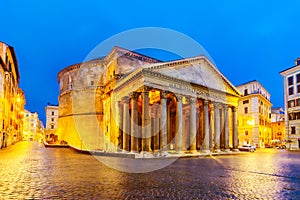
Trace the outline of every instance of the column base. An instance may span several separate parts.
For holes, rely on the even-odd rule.
[[[128,153],[130,152],[126,150],[122,150],[122,153]]]
[[[231,151],[235,152],[239,152],[239,149],[234,149]]]
[[[201,153],[205,153],[208,154],[212,152],[209,150],[201,150]]]
[[[194,154],[198,153],[197,152],[197,150],[190,150],[189,153]]]
[[[227,152],[231,152],[230,149],[226,149],[223,151]]]
[[[177,154],[183,155],[184,153],[184,151],[176,151],[176,155]]]
[[[222,151],[220,149],[216,149],[212,152],[216,153],[220,153]]]
[[[135,150],[131,150],[130,153],[136,154],[140,153],[139,152]]]

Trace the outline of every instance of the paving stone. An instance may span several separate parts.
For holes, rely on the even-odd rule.
[[[75,153],[69,149],[62,149],[46,148],[41,144],[33,142],[21,142],[0,151],[0,199],[101,199],[300,199],[300,152],[279,151],[275,149],[258,150],[254,153],[247,153],[241,155],[194,158],[183,158],[162,169],[146,173],[127,173],[113,169],[100,162],[92,156]],[[117,163],[119,158],[113,158]]]

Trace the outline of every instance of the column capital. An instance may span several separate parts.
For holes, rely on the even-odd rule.
[[[228,104],[222,104],[222,105],[225,109],[229,107]]]
[[[177,101],[180,102],[182,101],[182,95],[178,94],[176,96]]]
[[[151,89],[152,88],[148,86],[144,86],[141,88],[141,92],[144,93],[149,93],[149,92]]]
[[[220,105],[222,104],[218,102],[213,102],[213,105],[215,108],[219,106]]]
[[[236,112],[237,107],[235,106],[233,106],[231,107],[233,112]]]
[[[160,97],[162,98],[166,98],[168,93],[168,92],[164,90],[160,92]]]
[[[189,97],[188,100],[189,103],[192,104],[196,104],[197,100],[197,98],[193,97]]]
[[[203,103],[206,107],[209,103],[208,100],[205,99]]]
[[[137,100],[139,96],[139,93],[137,92],[133,92],[129,94],[130,98]]]
[[[127,103],[128,104],[130,99],[129,98],[128,96],[124,96],[123,98],[122,96],[122,101],[123,103]]]

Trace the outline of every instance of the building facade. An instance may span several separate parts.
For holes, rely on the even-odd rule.
[[[272,136],[272,140],[275,140],[285,143],[286,141],[285,127],[284,112],[283,108],[279,108],[281,107],[277,108],[272,108],[271,111],[271,118]]]
[[[283,78],[284,92],[285,117],[285,128],[287,140],[287,148],[292,149],[300,149],[300,58],[299,58],[295,60],[295,65],[292,67],[282,71],[280,73]]]
[[[242,95],[239,101],[238,112],[238,117],[239,145],[248,144],[258,147],[265,147],[265,144],[269,144],[272,139],[271,124],[271,108],[270,95],[262,85],[258,81],[254,80],[237,86]]]
[[[167,151],[174,151],[179,153],[200,151],[207,152],[234,149],[238,149],[237,122],[237,109],[240,93],[206,57],[200,56],[168,62],[164,62],[115,46],[105,58],[93,60],[69,66],[58,73],[57,79],[60,87],[58,129],[58,139],[67,141],[69,145],[79,149],[90,150],[99,150],[113,152],[120,151],[137,153]]]
[[[43,124],[39,118],[37,112],[31,112],[25,109],[25,112],[23,122],[23,140],[26,141],[38,141],[43,138],[44,129]]]
[[[46,117],[46,121],[45,136],[45,140],[49,143],[54,143],[58,142],[58,137],[57,133],[58,125],[58,106],[56,105],[49,104],[45,107]]]
[[[15,53],[14,48],[0,41],[0,148],[6,147],[22,139],[23,120],[24,112],[25,98],[24,93],[18,86],[20,78],[17,59]]]

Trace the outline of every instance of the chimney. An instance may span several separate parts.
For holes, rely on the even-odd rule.
[[[297,58],[295,61],[296,66],[297,65],[300,65],[300,58]]]

